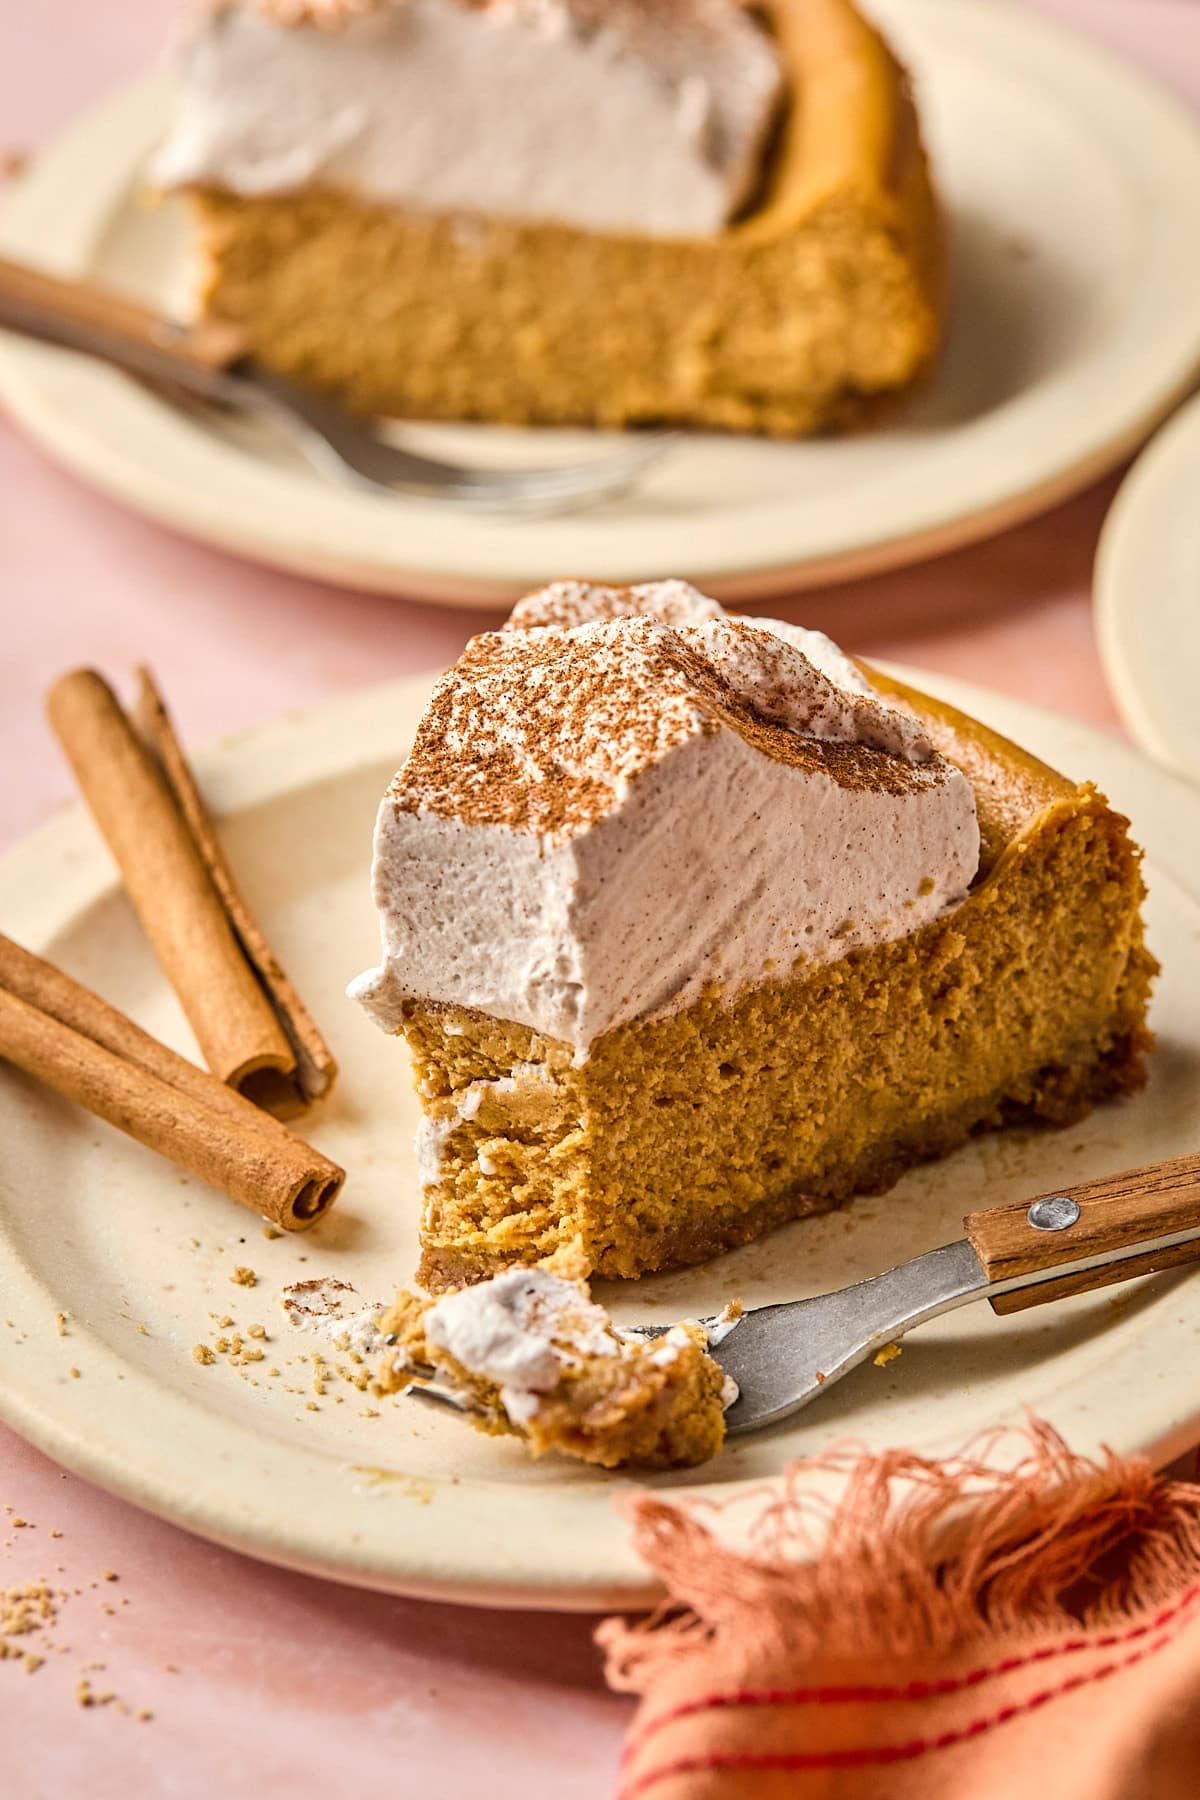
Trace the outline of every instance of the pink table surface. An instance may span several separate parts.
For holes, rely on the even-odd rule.
[[[0,1664],[0,1791],[16,1800],[54,1796],[324,1796],[344,1791],[597,1797],[609,1793],[629,1706],[604,1691],[586,1619],[479,1611],[378,1597],[273,1570],[201,1542],[86,1486],[0,1428],[0,1589],[43,1575],[72,1592],[52,1636],[70,1649],[30,1676],[14,1660]],[[153,663],[192,742],[365,683],[446,663],[488,617],[342,591],[257,568],[169,535],[78,487],[11,430],[0,432],[0,608],[0,849],[69,797],[70,783],[41,718],[40,695],[63,667],[91,660],[116,673],[137,659]],[[849,648],[980,681],[1114,731],[1120,728],[1097,661],[1090,611],[1091,568],[1098,530],[1115,488],[1112,478],[1042,519],[985,544],[906,571],[804,596],[774,610],[830,632]],[[37,148],[82,106],[145,64],[174,8],[146,0],[102,7],[79,0],[7,8],[0,30],[0,150]],[[1200,6],[1193,0],[1041,0],[1043,4],[1200,102]],[[77,1707],[74,1686],[87,1663],[93,1688],[112,1690],[129,1709]]]

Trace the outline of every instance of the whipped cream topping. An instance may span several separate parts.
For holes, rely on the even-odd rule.
[[[607,1314],[576,1285],[541,1266],[521,1266],[440,1298],[425,1315],[423,1326],[428,1343],[447,1352],[472,1375],[495,1384],[510,1422],[519,1427],[527,1426],[566,1371],[593,1357],[644,1358],[655,1367],[669,1367],[694,1341],[683,1325],[674,1325],[649,1344],[636,1333],[622,1333],[614,1327]],[[706,1341],[715,1346],[732,1330],[741,1314],[740,1302],[727,1307]],[[721,1398],[726,1409],[738,1398],[737,1384],[726,1375]]]
[[[505,1410],[514,1424],[528,1423],[543,1397],[555,1387],[564,1371],[584,1357],[619,1355],[621,1347],[603,1310],[588,1299],[577,1286],[539,1267],[523,1267],[505,1271],[491,1279],[440,1298],[424,1317],[424,1332],[429,1343],[450,1353],[470,1374],[496,1384]]]
[[[353,1285],[330,1275],[291,1284],[282,1290],[281,1303],[293,1328],[314,1332],[325,1338],[335,1347],[363,1354],[373,1354],[382,1349],[386,1341],[377,1326],[385,1302],[363,1303]]]
[[[783,93],[775,46],[735,0],[378,0],[375,5],[338,0],[229,0],[197,18],[179,53],[181,88],[177,117],[151,168],[152,178],[164,187],[210,184],[247,196],[285,192],[313,184],[349,189],[376,201],[417,210],[557,221],[584,229],[672,237],[718,232],[751,197],[761,178],[763,151]]]
[[[382,961],[350,988],[384,1029],[398,1030],[407,997],[459,1004],[526,1025],[585,1054],[598,1036],[619,1025],[691,1004],[711,984],[728,1000],[749,985],[911,933],[963,899],[978,868],[979,836],[972,788],[960,771],[937,754],[917,720],[877,698],[865,677],[827,638],[778,621],[732,617],[682,582],[621,590],[562,582],[520,603],[504,631],[477,637],[436,688],[408,762],[385,795],[377,820],[373,880],[382,936]]]

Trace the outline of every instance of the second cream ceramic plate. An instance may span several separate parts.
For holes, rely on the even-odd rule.
[[[685,574],[722,598],[758,596],[899,564],[996,531],[1060,500],[1129,453],[1179,394],[1200,360],[1200,234],[1195,229],[1195,195],[1200,192],[1200,132],[1182,106],[1138,74],[1043,19],[993,0],[869,0],[911,68],[954,237],[955,288],[949,346],[932,388],[892,422],[851,438],[785,444],[689,433],[633,496],[571,519],[512,522],[459,515],[438,506],[353,492],[324,482],[281,442],[244,430],[222,430],[174,412],[117,374],[38,346],[8,342],[0,350],[0,396],[17,419],[64,464],[112,495],[171,526],[266,562],[362,587],[464,603],[505,599],[566,570],[614,581]],[[158,78],[138,85],[90,116],[36,163],[4,212],[0,247],[68,272],[89,272],[175,307],[191,269],[186,224],[174,207],[147,208],[139,199],[139,176],[169,114],[169,86]],[[404,428],[415,447],[503,463],[603,453],[612,445],[587,433],[501,431],[482,427]]]
[[[183,1526],[267,1560],[379,1589],[499,1604],[584,1608],[639,1603],[653,1594],[616,1503],[636,1483],[552,1457],[534,1464],[515,1441],[484,1438],[456,1416],[363,1392],[335,1371],[319,1382],[315,1351],[344,1364],[328,1343],[292,1332],[279,1301],[286,1284],[327,1274],[352,1283],[365,1303],[383,1299],[414,1271],[420,1187],[411,1145],[417,1113],[403,1047],[374,1029],[342,990],[378,949],[367,873],[375,805],[413,734],[429,685],[413,681],[368,692],[250,733],[196,762],[242,886],[330,1039],[343,1069],[335,1095],[305,1130],[350,1172],[337,1208],[309,1234],[267,1239],[257,1218],[8,1068],[0,1076],[0,1416],[68,1468]],[[732,1293],[753,1306],[838,1286],[959,1236],[964,1212],[1194,1149],[1200,1112],[1200,796],[1110,740],[1000,698],[940,682],[928,683],[1075,776],[1095,778],[1128,813],[1148,853],[1150,943],[1164,965],[1152,1015],[1160,1037],[1148,1090],[1067,1130],[990,1136],[831,1217],[800,1222],[698,1269],[598,1289],[623,1322],[712,1313]],[[707,1468],[646,1479],[657,1492],[734,1497],[842,1438],[933,1453],[956,1449],[985,1426],[1020,1421],[1030,1407],[1062,1430],[1078,1450],[1144,1451],[1166,1460],[1200,1437],[1200,1269],[1001,1318],[977,1305],[921,1329],[885,1369],[868,1365],[780,1428],[735,1441]],[[48,955],[163,1037],[194,1055],[188,1032],[87,817],[73,809],[0,861],[0,929]],[[262,1359],[237,1365],[227,1355],[235,1331]],[[252,1288],[231,1279],[237,1267],[253,1270]]]
[[[1171,421],[1139,459],[1121,487],[1105,523],[1097,557],[1095,595],[1098,636],[1108,680],[1124,718],[1142,747],[1175,769],[1200,783],[1200,399],[1198,395]]]

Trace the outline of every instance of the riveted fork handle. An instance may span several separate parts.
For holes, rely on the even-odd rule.
[[[217,322],[186,325],[166,319],[134,301],[91,281],[67,279],[0,257],[0,328],[97,356],[142,377],[160,383],[173,383],[205,399],[225,399],[225,373],[246,354],[246,342],[237,328]]]
[[[1153,1242],[1186,1231],[1200,1232],[1200,1154],[1193,1154],[1107,1177],[1062,1187],[1031,1202],[1023,1201],[971,1214],[963,1220],[967,1236],[990,1281],[999,1282],[1030,1276],[1034,1284],[990,1298],[996,1313],[1008,1313],[1200,1259],[1200,1235],[1187,1242],[1160,1245]],[[1054,1267],[1110,1253],[1113,1261],[1054,1280],[1045,1276]],[[1121,1254],[1142,1243],[1152,1246],[1143,1254]]]

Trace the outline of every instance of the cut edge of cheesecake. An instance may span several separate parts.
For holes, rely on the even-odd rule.
[[[1143,943],[1141,858],[1124,820],[1088,782],[1078,786],[980,723],[863,665],[877,692],[919,718],[940,752],[965,773],[975,791],[982,843],[980,869],[966,901],[913,934],[744,989],[729,1000],[710,989],[690,1008],[618,1026],[595,1041],[585,1061],[557,1039],[462,1007],[412,1000],[403,1023],[423,1100],[426,1165],[435,1171],[424,1192],[419,1279],[431,1292],[483,1279],[505,1266],[570,1253],[584,1273],[627,1277],[706,1259],[788,1221],[891,1186],[907,1168],[956,1148],[977,1132],[1017,1123],[1065,1124],[1142,1085],[1152,1036],[1145,1017],[1155,962]]]
[[[351,409],[396,416],[615,426],[670,421],[786,436],[847,425],[919,380],[931,365],[941,337],[946,293],[944,233],[907,76],[881,35],[845,0],[771,0],[762,10],[778,42],[791,97],[772,153],[761,199],[749,214],[710,237],[671,240],[582,231],[563,225],[458,214],[419,214],[318,185],[277,196],[247,197],[209,186],[190,190],[199,230],[202,310],[243,330],[253,354],[274,369],[333,391]]]

